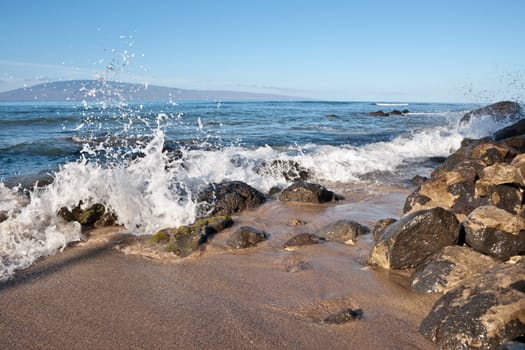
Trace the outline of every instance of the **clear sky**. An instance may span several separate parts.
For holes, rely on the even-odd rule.
[[[488,102],[504,98],[525,100],[525,0],[428,0],[306,1],[284,0],[204,1],[194,0],[102,1],[47,0],[5,1],[0,2],[0,92],[45,81],[94,78],[105,74],[106,68],[113,60],[114,66],[130,61],[116,76],[109,73],[108,78],[190,89],[219,89],[274,93],[331,100],[442,101]]]

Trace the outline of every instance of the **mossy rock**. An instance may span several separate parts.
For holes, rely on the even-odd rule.
[[[82,209],[81,207],[83,203],[80,201],[78,205],[70,209],[66,207],[62,207],[56,214],[61,217],[68,222],[75,221],[79,222],[82,226],[92,226],[98,221],[106,214],[106,210],[105,206],[99,203],[94,204],[90,207],[86,209]]]
[[[165,249],[181,257],[186,257],[199,248],[199,246],[206,242],[209,236],[233,225],[233,220],[228,216],[218,216],[199,220],[198,220],[189,226],[181,226],[177,228],[170,228],[162,230],[150,237],[150,241],[157,244],[165,244]]]
[[[105,208],[104,205],[98,203],[93,205],[87,209],[82,211],[78,217],[78,221],[83,225],[90,226],[92,225],[103,216],[105,212]]]
[[[150,237],[150,241],[153,243],[158,244],[167,244],[170,240],[171,236],[164,230],[162,230],[158,232]]]

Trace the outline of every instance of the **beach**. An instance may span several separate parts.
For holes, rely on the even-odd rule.
[[[283,243],[295,233],[310,231],[338,219],[351,219],[367,224],[384,217],[399,214],[407,191],[397,188],[383,194],[326,205],[284,204],[272,199],[258,209],[234,217],[235,226],[216,235],[201,251],[181,260],[148,257],[124,252],[135,239],[111,229],[100,229],[86,242],[69,247],[59,254],[41,259],[30,268],[18,273],[16,278],[0,285],[0,331],[4,348],[16,349],[87,348],[138,349],[167,348],[204,349],[351,349],[432,349],[436,347],[417,332],[420,323],[438,297],[414,292],[408,288],[408,274],[369,268],[366,264],[372,244],[370,235],[359,237],[354,247],[333,241],[289,251],[283,249]],[[230,233],[240,226],[248,224],[263,229],[272,236],[258,247],[232,252],[225,243]],[[323,323],[326,317],[345,308],[362,309],[362,319],[339,325]],[[359,191],[355,189],[347,197],[359,198]],[[305,225],[292,224],[301,220]]]

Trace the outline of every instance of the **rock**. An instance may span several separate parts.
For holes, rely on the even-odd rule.
[[[467,247],[461,246],[446,246],[428,260],[428,263],[422,264],[415,273],[411,276],[411,288],[417,291],[428,293],[443,293],[447,292],[455,287],[468,277],[485,272],[502,264],[501,262],[495,259],[477,252]]]
[[[233,220],[227,216],[218,216],[214,217],[208,218],[198,220],[189,226],[183,226],[176,228],[169,228],[158,231],[158,232],[150,237],[150,242],[157,244],[165,245],[166,250],[172,252],[181,257],[186,257],[198,249],[200,245],[206,242],[210,236],[233,225]]]
[[[408,215],[387,227],[384,233],[373,248],[369,260],[369,264],[378,266],[389,269],[403,269],[416,267],[422,263],[430,256],[434,254],[445,246],[454,245],[458,242],[459,236],[459,223],[455,215],[451,212],[437,206],[436,208],[419,211]]]
[[[341,324],[346,323],[350,321],[358,320],[362,318],[363,312],[360,308],[355,310],[348,308],[340,311],[336,313],[330,315],[325,318],[323,322],[325,323],[332,324]]]
[[[402,112],[402,114],[407,114],[411,112],[407,109],[403,109]]]
[[[8,219],[9,215],[8,217],[8,212],[5,210],[0,210],[0,223]]]
[[[329,118],[338,118],[338,115],[334,114],[327,114],[326,117]]]
[[[105,206],[99,203],[96,203],[86,209],[82,209],[82,201],[78,205],[71,210],[67,207],[63,207],[58,211],[57,215],[61,217],[68,222],[75,221],[79,222],[82,226],[93,226],[97,221],[102,219],[106,211]]]
[[[484,116],[489,116],[493,117],[497,121],[501,121],[505,119],[519,119],[523,117],[523,112],[519,104],[515,102],[507,101],[502,101],[488,106],[471,111],[465,114],[461,119],[460,124],[467,123],[473,118],[478,118]]]
[[[375,223],[375,224],[372,230],[372,234],[374,241],[376,241],[380,239],[380,238],[383,234],[386,228],[391,224],[397,221],[396,219],[392,218],[384,218],[386,219],[382,219]]]
[[[403,114],[402,112],[396,109],[392,110],[390,113],[390,115],[394,115],[398,116]]]
[[[462,224],[465,231],[465,240],[468,245],[479,252],[490,255],[496,258],[504,261],[515,255],[525,252],[525,222],[520,216],[514,215],[502,209],[492,206],[481,206],[472,211],[467,218]]]
[[[434,305],[430,313],[422,322],[420,326],[420,332],[426,337],[435,343],[442,349],[494,349],[507,342],[525,336],[525,267],[521,264],[507,265],[467,279],[454,289],[443,295]]]
[[[291,182],[306,180],[310,177],[309,171],[299,163],[295,161],[291,160],[286,160],[276,159],[270,162],[264,161],[256,168],[256,172],[261,175],[275,177],[273,178],[283,177],[286,181]]]
[[[282,189],[280,187],[276,186],[275,186],[270,189],[268,194],[271,196],[273,196],[281,192]]]
[[[421,184],[427,180],[428,180],[428,178],[423,176],[417,175],[411,179],[411,183],[416,186],[420,186]]]
[[[524,134],[525,134],[525,119],[523,119],[511,125],[504,128],[500,129],[493,134],[494,140],[498,141],[513,137],[520,136]]]
[[[322,185],[300,181],[296,182],[284,190],[279,197],[280,201],[287,202],[293,201],[294,202],[298,202],[321,203],[334,201],[341,199],[333,192],[328,190]]]
[[[456,200],[456,196],[452,194],[448,191],[449,187],[458,182],[457,178],[452,180],[452,176],[456,175],[449,172],[440,177],[432,179],[423,183],[417,190],[407,197],[403,210],[404,214],[410,213],[425,209],[436,207],[440,207],[448,209],[452,208]]]
[[[284,245],[285,248],[301,246],[308,245],[318,244],[325,240],[325,239],[314,234],[308,233],[300,233],[289,239]]]
[[[267,239],[268,235],[264,232],[248,226],[243,226],[235,231],[228,240],[227,243],[229,246],[235,249],[241,249],[255,246],[259,243]]]
[[[199,217],[208,216],[227,215],[227,216],[235,214],[247,209],[254,209],[260,206],[265,201],[265,197],[261,192],[242,182],[238,181],[232,181],[219,184],[213,184],[205,188],[198,196],[198,202],[202,202],[199,212]]]
[[[388,117],[389,115],[389,113],[386,113],[381,110],[374,112],[369,112],[368,115],[373,116]]]
[[[111,226],[113,226],[117,224],[118,219],[116,215],[112,212],[106,212],[92,225],[96,228]]]
[[[479,160],[485,165],[491,165],[503,162],[507,159],[513,158],[515,155],[513,151],[509,147],[504,144],[497,143],[491,140],[487,139],[482,139],[468,147],[468,151],[467,155],[472,159]]]
[[[521,169],[506,163],[501,163],[486,167],[482,170],[480,179],[476,182],[475,193],[478,196],[487,196],[489,187],[502,184],[509,184],[521,187],[525,187],[525,180],[521,172]]]
[[[323,227],[316,232],[317,235],[327,240],[340,242],[348,244],[353,244],[356,237],[366,234],[370,232],[369,228],[354,221],[348,220],[339,220]]]
[[[522,210],[523,195],[521,191],[513,186],[509,185],[497,185],[488,188],[488,192],[486,197],[482,198],[484,200],[480,202],[485,205],[492,205],[509,212],[515,214],[520,214]]]

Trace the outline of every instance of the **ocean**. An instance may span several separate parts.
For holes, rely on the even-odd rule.
[[[482,118],[461,126],[459,120],[466,111],[479,107],[473,104],[350,102],[299,101],[293,102],[195,102],[189,101],[134,102],[110,101],[0,103],[0,216],[4,216],[0,226],[0,280],[10,278],[16,270],[26,268],[40,257],[55,253],[71,242],[80,240],[82,235],[79,223],[66,223],[55,215],[64,206],[73,207],[81,201],[85,204],[101,203],[116,213],[121,224],[133,234],[151,234],[162,228],[187,224],[195,220],[198,203],[194,201],[194,194],[208,184],[231,180],[243,181],[267,194],[274,186],[283,188],[301,176],[334,190],[343,192],[350,186],[369,183],[402,186],[410,186],[410,179],[416,175],[428,176],[444,157],[458,149],[463,138],[478,138],[486,136],[506,125]],[[394,109],[409,111],[405,114],[386,117],[372,116],[368,113],[380,110],[388,112]]]

